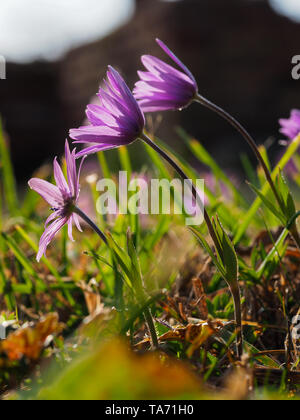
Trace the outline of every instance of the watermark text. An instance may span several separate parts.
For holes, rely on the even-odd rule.
[[[4,56],[0,55],[0,80],[5,80],[6,78],[6,60]]]
[[[104,215],[132,214],[133,215],[184,215],[186,226],[198,226],[202,224],[204,219],[204,180],[198,179],[195,184],[198,195],[197,201],[193,196],[192,191],[192,180],[186,180],[182,181],[178,179],[171,180],[165,179],[147,179],[144,177],[132,177],[129,179],[127,171],[121,171],[119,174],[118,184],[111,179],[102,179],[98,181],[96,190],[100,193],[97,203],[97,210],[99,214]]]
[[[292,59],[293,68],[292,69],[292,78],[295,80],[300,80],[300,55],[295,55]]]

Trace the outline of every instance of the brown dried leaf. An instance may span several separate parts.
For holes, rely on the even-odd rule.
[[[100,313],[102,309],[101,298],[99,292],[95,292],[91,286],[96,284],[98,286],[96,282],[92,279],[91,281],[88,285],[84,282],[83,281],[79,283],[79,287],[81,288],[84,294],[85,299],[88,311],[90,316],[95,316],[99,313]]]
[[[59,319],[58,315],[54,313],[49,315],[39,322],[33,327],[22,328],[15,332],[9,335],[9,337],[1,343],[0,350],[7,354],[8,358],[12,361],[20,360],[23,357],[27,357],[30,361],[35,361],[39,358],[46,341],[48,337],[54,334],[57,335],[63,330],[63,325],[59,323]]]
[[[198,277],[197,277],[193,279],[193,288],[197,301],[195,305],[197,305],[199,310],[199,312],[203,320],[207,320],[209,312],[208,311],[207,303],[206,301],[207,297],[205,293],[203,284],[200,278]]]
[[[219,333],[219,331],[226,325],[220,320],[209,321],[209,322],[204,321],[196,324],[190,324],[186,326],[179,325],[174,328],[166,333],[159,337],[159,342],[170,341],[180,341],[189,343],[193,344],[189,350],[190,354],[192,355],[196,349],[202,346],[210,337]],[[136,345],[136,347],[140,347],[151,340],[147,338],[141,342]]]
[[[219,330],[225,326],[220,322],[215,321],[213,322],[208,322],[202,324],[198,331],[194,327],[198,326],[189,326],[187,330],[186,337],[187,341],[192,343],[187,352],[187,357],[191,358],[197,349],[198,349],[211,337],[218,334]]]

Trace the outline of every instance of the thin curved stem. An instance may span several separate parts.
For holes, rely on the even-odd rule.
[[[240,133],[250,146],[253,151],[264,171],[267,179],[273,192],[280,207],[281,207],[281,200],[277,191],[271,175],[269,170],[259,150],[257,145],[252,137],[246,129],[233,117],[227,112],[215,104],[198,94],[196,98],[196,102],[197,102],[209,109],[215,112],[224,119],[228,122]]]
[[[73,211],[85,221],[99,236],[103,241],[104,243],[108,245],[108,241],[105,235],[98,227],[82,210],[76,206],[75,205]]]
[[[234,300],[235,308],[235,315],[237,334],[237,349],[238,357],[241,358],[243,353],[243,342],[242,327],[241,306],[241,302],[239,286],[237,284],[236,290],[230,287]],[[188,176],[185,173],[175,161],[163,150],[156,144],[145,134],[141,135],[141,139],[163,157],[175,170],[184,180],[189,180]],[[190,180],[190,187],[192,191],[193,196],[197,203],[201,203],[204,209],[204,217],[211,237],[220,255],[222,255],[222,251],[221,249],[211,221],[209,216],[193,183]]]
[[[246,129],[232,116],[227,112],[220,107],[198,94],[197,95],[195,101],[216,113],[228,122],[240,133],[250,146],[258,160],[264,171],[267,180],[273,192],[279,206],[284,214],[285,210],[282,206],[282,201],[278,193],[274,182],[271,174],[262,156],[256,143],[252,137]],[[296,224],[294,224],[289,230],[295,242],[300,250],[300,238]]]
[[[190,182],[189,178],[177,163],[162,149],[155,143],[144,133],[140,137],[141,139],[159,154],[172,166],[182,179],[187,181],[190,183],[190,187],[194,198],[199,205],[200,203],[200,208],[204,208],[204,218],[208,228],[211,237],[220,255],[222,255],[222,250],[220,249],[219,242],[216,236],[212,223],[199,195],[196,188],[192,182]]]

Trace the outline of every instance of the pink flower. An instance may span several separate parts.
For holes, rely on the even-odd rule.
[[[72,153],[66,140],[65,153],[67,168],[67,182],[60,166],[55,157],[54,164],[54,174],[56,186],[42,179],[34,178],[29,181],[30,188],[37,192],[43,199],[47,201],[52,208],[53,212],[47,220],[45,224],[45,231],[40,240],[37,258],[38,263],[46,252],[48,246],[60,230],[66,225],[68,225],[68,232],[70,240],[74,241],[72,233],[73,222],[81,232],[82,231],[80,225],[78,217],[73,211],[79,198],[80,189],[79,180],[81,168],[84,159],[82,160],[79,172],[77,175],[76,162],[76,153],[74,149]]]
[[[181,71],[167,64],[155,57],[148,55],[142,56],[142,62],[148,71],[146,72],[138,72],[140,79],[135,85],[134,94],[143,112],[154,112],[168,110],[175,110],[187,107],[195,98],[198,92],[198,88],[197,83],[193,75],[190,71],[175,55],[163,42],[157,39],[157,42],[167,55],[174,61]]]
[[[281,127],[281,128],[280,132],[285,135],[290,139],[292,140],[297,137],[300,133],[300,110],[295,109],[291,111],[291,114],[289,119],[281,119],[279,120]]]
[[[131,144],[142,134],[145,124],[145,119],[143,113],[133,95],[123,79],[115,69],[110,66],[107,75],[107,81],[104,81],[104,86],[97,95],[100,101],[98,105],[92,104],[88,105],[86,113],[90,124],[79,128],[70,130],[70,137],[77,143],[85,144],[87,143],[91,146],[86,148],[77,154],[76,158],[101,151],[108,150]]]

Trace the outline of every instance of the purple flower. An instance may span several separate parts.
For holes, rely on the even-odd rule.
[[[52,208],[53,212],[47,220],[45,224],[45,231],[40,239],[39,250],[37,257],[38,263],[46,251],[47,247],[61,229],[66,225],[68,225],[69,238],[74,241],[72,234],[73,222],[81,232],[82,232],[77,214],[73,213],[73,209],[76,205],[79,198],[80,188],[79,181],[81,166],[77,175],[75,149],[71,154],[68,142],[66,142],[65,151],[67,170],[67,182],[60,166],[55,157],[54,164],[54,177],[56,182],[56,186],[44,180],[40,179],[34,178],[29,181],[29,187],[41,195],[41,197],[47,201]]]
[[[86,112],[90,125],[70,130],[70,137],[75,140],[75,143],[87,143],[91,145],[76,155],[76,158],[101,151],[107,150],[130,144],[136,140],[142,133],[145,125],[145,119],[143,113],[133,95],[123,79],[115,69],[110,66],[107,75],[107,82],[105,79],[103,87],[101,87],[97,96],[100,100],[100,105],[91,104],[87,108]]]
[[[285,135],[290,139],[292,140],[296,138],[300,133],[300,110],[294,109],[291,113],[291,115],[289,119],[282,119],[279,121],[281,126],[281,128],[280,132]]]
[[[197,82],[192,74],[188,69],[170,50],[163,42],[157,39],[159,45],[176,64],[180,67],[183,72],[174,68],[155,57],[148,55],[142,56],[142,63],[149,72],[138,72],[139,76],[141,80],[137,82],[134,91],[134,96],[138,101],[140,106],[144,112],[152,112],[168,110],[176,110],[181,109],[189,105],[194,99],[198,92]]]

